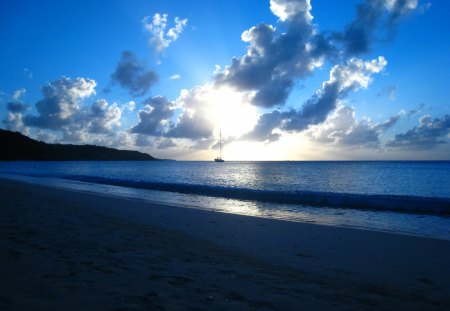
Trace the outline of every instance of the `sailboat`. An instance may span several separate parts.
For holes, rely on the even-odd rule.
[[[219,141],[220,147],[220,153],[219,157],[215,158],[214,161],[217,162],[224,162],[224,160],[222,158],[222,147],[221,132],[221,128],[220,131],[220,137]]]

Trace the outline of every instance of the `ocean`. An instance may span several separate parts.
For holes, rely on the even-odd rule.
[[[450,161],[431,162],[393,161],[341,161],[299,162],[295,161],[277,162],[226,162],[160,161],[144,162],[138,161],[100,162],[92,161],[70,162],[50,162],[21,161],[17,162],[0,162],[0,176],[61,187],[125,197],[192,208],[285,220],[399,233],[450,240]]]

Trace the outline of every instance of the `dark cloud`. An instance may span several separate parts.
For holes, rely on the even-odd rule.
[[[158,83],[159,77],[155,71],[147,69],[144,63],[138,60],[132,52],[128,51],[123,51],[119,62],[116,67],[115,72],[111,76],[112,81],[127,89],[132,96],[141,96],[146,94],[154,84]]]
[[[250,132],[242,136],[241,140],[249,140],[270,142],[278,140],[281,134],[272,133],[275,128],[279,128],[283,119],[283,114],[277,110],[272,111],[272,112],[264,114],[260,116],[256,125],[254,129]]]
[[[321,56],[317,51],[318,46],[311,48],[312,43],[316,43],[313,39],[313,26],[303,10],[302,14],[286,13],[290,16],[286,19],[287,31],[281,34],[277,33],[276,29],[269,25],[263,24],[250,28],[242,34],[243,41],[249,43],[246,54],[240,58],[234,58],[229,66],[215,77],[215,84],[220,85],[228,85],[240,91],[255,91],[255,95],[252,101],[254,105],[262,107],[270,107],[284,104],[294,84],[296,78],[304,77],[310,74]]]
[[[399,17],[415,9],[417,5],[416,0],[367,0],[358,6],[355,19],[347,25],[344,31],[329,33],[317,31],[312,22],[310,1],[279,0],[271,0],[271,9],[274,14],[279,17],[280,28],[286,31],[281,32],[272,26],[263,24],[250,28],[242,34],[242,40],[249,43],[246,54],[239,58],[233,58],[231,65],[216,75],[214,80],[217,85],[228,85],[240,91],[253,91],[255,95],[252,100],[252,104],[262,107],[269,107],[284,105],[297,79],[305,79],[317,67],[327,60],[342,61],[343,57],[350,57],[369,52],[372,42],[377,40],[376,35],[380,30],[391,33]]]
[[[140,134],[138,136],[137,134],[135,141],[135,145],[141,147],[149,147],[153,145],[153,139],[150,139],[152,138],[146,135]]]
[[[172,141],[174,140],[169,139],[165,139],[162,141],[158,143],[157,149],[165,149],[177,147],[177,145]]]
[[[8,102],[7,104],[7,108],[10,112],[17,113],[24,112],[29,109],[29,106],[26,104],[22,103],[18,101],[14,101],[12,102]]]
[[[353,58],[345,64],[334,66],[330,72],[330,77],[328,81],[324,82],[323,87],[306,102],[301,109],[297,110],[293,109],[285,112],[278,112],[276,109],[274,112],[263,114],[254,129],[249,133],[243,136],[244,139],[250,139],[268,141],[276,140],[280,136],[272,133],[275,128],[279,128],[283,130],[299,132],[305,130],[311,125],[318,124],[326,120],[329,113],[333,111],[337,107],[338,101],[343,99],[349,92],[354,91],[362,87],[364,88],[368,86],[372,74],[380,72],[385,67],[386,63],[385,58],[379,57],[380,58],[364,62],[361,60]]]
[[[420,120],[420,125],[404,133],[395,135],[394,139],[387,142],[386,146],[391,148],[424,150],[433,148],[439,145],[448,143],[450,131],[450,115],[446,115],[441,118],[436,118],[433,120],[431,116],[425,115]]]
[[[369,52],[373,42],[392,37],[395,32],[396,24],[399,18],[404,15],[409,13],[417,8],[417,0],[367,0],[363,3],[358,5],[356,9],[356,16],[354,20],[346,26],[344,32],[334,32],[333,39],[340,42],[344,45],[344,50],[347,55],[354,56]]]
[[[213,130],[214,126],[211,122],[207,117],[203,115],[194,117],[196,115],[184,114],[179,118],[178,122],[167,134],[168,137],[179,138],[187,138],[195,140],[209,137],[213,134]]]
[[[144,104],[146,105],[145,109],[139,111],[139,123],[135,126],[131,128],[131,133],[135,133],[155,136],[162,135],[169,120],[173,115],[173,111],[170,107],[174,104],[169,101],[164,97],[160,96],[156,96],[146,100]]]

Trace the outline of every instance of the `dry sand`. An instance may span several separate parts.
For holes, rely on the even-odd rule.
[[[141,201],[59,189],[0,179],[0,310],[314,310],[450,310],[450,241],[266,219],[152,204]]]

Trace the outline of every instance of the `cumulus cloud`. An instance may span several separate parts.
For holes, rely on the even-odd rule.
[[[214,124],[209,116],[210,110],[208,109],[211,103],[205,98],[205,89],[201,87],[196,87],[190,91],[183,92],[178,100],[183,109],[183,113],[179,115],[176,124],[175,123],[167,134],[168,137],[179,138],[188,138],[194,140],[208,138],[213,135]]]
[[[298,15],[302,15],[300,19],[310,22],[313,18],[310,12],[312,8],[309,0],[302,1],[294,0],[270,0],[270,9],[274,15],[276,15],[281,21],[285,21],[295,19]]]
[[[386,146],[391,148],[404,149],[429,149],[434,148],[440,145],[448,143],[449,139],[448,135],[450,134],[450,115],[446,115],[441,118],[437,118],[433,119],[430,115],[425,115],[420,118],[419,124],[420,125],[404,133],[397,134],[393,139],[387,142]]]
[[[183,30],[186,26],[188,21],[187,19],[180,19],[179,17],[175,17],[173,24],[173,26],[168,28],[168,15],[164,14],[156,13],[153,17],[149,16],[143,18],[142,22],[144,29],[150,33],[149,42],[150,46],[154,48],[155,52],[160,53],[164,51],[172,42],[176,41]]]
[[[139,60],[137,58],[131,51],[123,51],[120,60],[116,67],[115,71],[111,76],[112,81],[127,89],[132,96],[141,96],[146,94],[150,89],[154,85],[158,82],[159,78],[156,72],[146,68],[145,64]]]
[[[167,127],[169,124],[169,120],[173,115],[173,108],[172,110],[173,103],[169,101],[163,96],[156,96],[146,100],[144,104],[145,104],[145,109],[139,111],[139,123],[130,129],[131,133],[150,135],[154,136],[161,135],[165,132]]]
[[[327,60],[340,60],[369,52],[372,42],[376,40],[376,29],[387,29],[390,34],[398,18],[416,9],[418,1],[408,0],[367,0],[357,7],[357,16],[343,31],[337,31],[330,34],[318,31],[312,21],[310,0],[271,0],[270,5],[271,10],[279,19],[280,25],[284,31],[282,32],[273,26],[265,24],[260,24],[243,32],[242,40],[248,43],[247,51],[245,55],[239,58],[233,58],[231,64],[215,75],[215,83],[219,85],[229,85],[238,90],[253,92],[252,104],[262,107],[280,106],[285,103],[293,87],[298,79],[303,79],[312,73],[315,68],[320,67]]]
[[[110,132],[113,128],[118,127],[122,124],[120,122],[121,116],[121,112],[120,108],[116,105],[110,106],[105,99],[100,99],[95,102],[91,107],[88,117],[88,128],[89,132],[94,133],[106,133]]]
[[[26,125],[46,129],[59,130],[66,126],[74,123],[74,118],[79,114],[81,102],[84,98],[91,96],[95,93],[96,81],[86,78],[79,78],[71,79],[63,76],[62,78],[49,83],[40,88],[44,98],[36,103],[36,108],[39,116],[26,116],[24,120]]]
[[[3,124],[4,124],[6,129],[8,130],[20,132],[25,135],[29,135],[29,129],[24,122],[22,113],[18,112],[8,112],[8,113],[7,117],[3,120]]]
[[[316,53],[313,37],[313,27],[307,14],[297,14],[279,7],[276,9],[282,18],[290,21],[287,31],[280,34],[272,25],[261,24],[243,32],[242,40],[248,43],[247,53],[240,58],[233,58],[231,64],[215,76],[215,84],[220,85],[228,85],[239,91],[250,91],[255,93],[251,104],[262,107],[270,107],[284,104],[297,78],[303,78],[311,73],[313,69],[321,65],[322,53]]]
[[[111,105],[104,99],[100,99],[90,104],[85,103],[85,99],[95,94],[96,83],[93,79],[81,78],[71,79],[66,76],[42,86],[41,90],[44,98],[36,103],[37,115],[27,115],[23,118],[17,114],[13,117],[11,116],[10,124],[13,121],[20,125],[20,120],[26,126],[37,128],[41,133],[43,129],[62,132],[62,141],[69,142],[83,142],[92,141],[96,135],[112,135],[114,130],[120,127],[122,111],[116,104]]]
[[[361,88],[367,88],[371,80],[371,76],[382,71],[387,63],[383,57],[379,57],[370,61],[364,61],[354,58],[350,59],[346,64],[334,66],[331,70],[329,80],[323,83],[322,89],[318,91],[304,104],[300,110],[292,109],[284,112],[280,112],[276,110],[270,113],[263,114],[260,118],[258,123],[254,129],[243,137],[245,139],[260,139],[274,141],[279,135],[272,132],[277,128],[284,130],[297,132],[305,130],[311,125],[318,124],[324,121],[329,113],[333,111],[337,106],[339,100],[343,99],[349,92],[356,91]]]
[[[356,114],[354,108],[344,106],[340,106],[327,119],[324,123],[312,127],[307,131],[307,135],[314,141],[328,144],[339,145],[349,147],[380,148],[381,144],[380,136],[387,130],[395,125],[404,114],[405,113],[400,113],[387,119],[383,122],[379,123],[374,123],[367,119],[357,121],[355,116]]]

